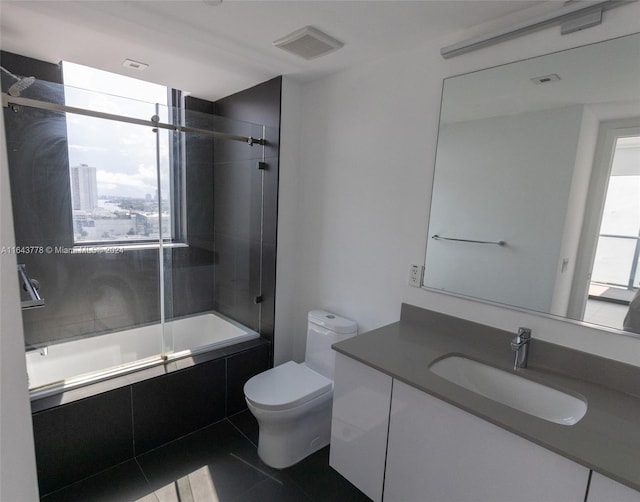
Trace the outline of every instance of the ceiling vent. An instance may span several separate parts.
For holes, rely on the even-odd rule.
[[[129,59],[125,59],[122,64],[124,67],[136,70],[141,71],[145,70],[150,65],[140,62]]]
[[[335,39],[311,26],[307,26],[273,42],[273,45],[282,49],[309,60],[314,59],[332,52],[343,47],[343,43]]]
[[[534,82],[537,85],[545,84],[553,82],[560,81],[561,79],[560,75],[554,74],[550,74],[542,76],[538,77],[532,78],[530,80]]]

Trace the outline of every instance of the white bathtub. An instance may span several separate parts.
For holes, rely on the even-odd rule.
[[[45,348],[26,352],[26,363],[32,397],[39,397],[54,391],[58,391],[150,366],[162,363],[163,341],[161,324],[155,324],[51,345]],[[207,313],[166,322],[164,328],[168,340],[173,339],[173,351],[167,353],[167,359],[173,359],[234,344],[259,337],[258,333],[219,314]],[[46,386],[43,392],[37,391]],[[51,384],[56,384],[52,390]]]

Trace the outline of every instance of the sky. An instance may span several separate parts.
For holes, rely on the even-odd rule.
[[[97,168],[98,196],[123,196],[144,198],[147,193],[155,197],[157,187],[156,136],[150,127],[78,115],[68,113],[67,118],[67,129],[70,165],[87,164]],[[160,104],[159,116],[164,123],[167,119],[168,89],[163,86],[71,63],[63,62],[66,105],[147,120],[156,114],[156,103]],[[160,129],[160,158],[163,198],[169,193],[169,139],[172,132]]]

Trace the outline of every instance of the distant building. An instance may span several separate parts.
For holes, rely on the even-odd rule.
[[[78,166],[74,166],[70,167],[71,175],[72,203],[72,208],[76,210],[91,211],[98,206],[97,179],[96,174],[96,168],[83,163]]]

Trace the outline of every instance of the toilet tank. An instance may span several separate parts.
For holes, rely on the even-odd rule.
[[[357,333],[357,323],[353,321],[322,310],[314,310],[309,312],[308,317],[308,321],[306,342],[305,363],[308,367],[333,381],[335,362],[335,351],[331,349],[331,345],[338,342],[356,335]]]

